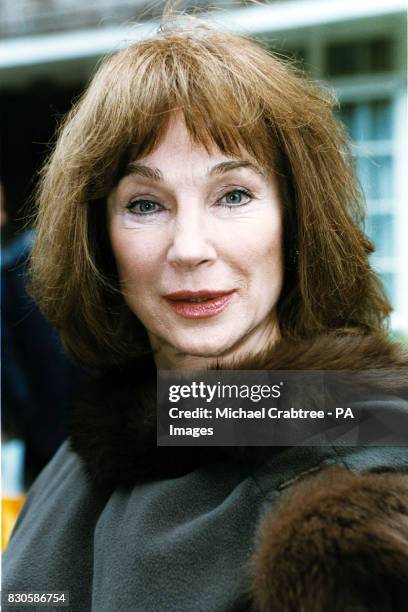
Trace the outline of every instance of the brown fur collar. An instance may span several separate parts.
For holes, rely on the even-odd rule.
[[[70,422],[70,439],[72,449],[81,456],[92,479],[99,484],[131,486],[137,481],[160,477],[174,477],[188,472],[204,463],[221,458],[230,461],[258,462],[272,450],[259,447],[246,448],[194,447],[156,447],[156,374],[153,359],[148,358],[100,374],[89,384],[73,407]],[[408,388],[408,353],[401,346],[388,342],[381,337],[349,334],[339,335],[330,334],[296,343],[282,340],[262,353],[230,364],[228,369],[349,370],[384,369],[384,376],[376,377],[375,386],[396,395],[405,394]]]
[[[254,556],[253,571],[253,593],[259,612],[343,612],[347,610],[358,612],[402,612],[407,610],[408,576],[408,474],[385,473],[355,474],[339,468],[328,468],[319,474],[307,478],[288,492],[267,516],[259,537],[260,543]]]

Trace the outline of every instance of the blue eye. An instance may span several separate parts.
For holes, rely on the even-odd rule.
[[[128,203],[126,207],[129,210],[134,214],[142,215],[146,215],[158,212],[160,205],[155,202],[148,200],[142,199],[138,199],[140,200],[135,200]]]
[[[221,203],[225,199],[223,205],[229,207],[227,208],[232,208],[245,205],[249,203],[253,199],[253,195],[246,190],[241,188],[242,189],[235,189],[225,194],[220,200]],[[247,201],[242,201],[245,199]]]
[[[253,194],[242,188],[237,188],[228,192],[217,201],[220,205],[230,209],[246,205],[254,198]],[[136,199],[129,202],[126,207],[132,214],[142,216],[148,216],[160,212],[164,208],[156,202],[146,199]]]

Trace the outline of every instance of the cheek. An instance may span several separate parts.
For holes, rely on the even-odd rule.
[[[111,245],[116,262],[120,279],[123,284],[129,287],[134,284],[137,286],[145,285],[148,280],[154,278],[154,273],[157,266],[157,260],[158,246],[157,242],[152,235],[148,235],[129,229],[117,227],[112,227],[110,233]]]
[[[264,243],[264,258],[267,259],[272,266],[276,270],[278,267],[281,272],[283,272],[283,247],[281,229],[280,227],[272,234],[266,235],[263,237]]]
[[[252,263],[254,270],[252,277],[254,288],[258,294],[264,295],[266,300],[270,299],[275,300],[281,291],[283,282],[283,260],[280,236],[278,235],[271,240],[271,236],[263,236],[264,242],[261,246],[262,239],[260,236],[260,244],[258,247]]]
[[[247,296],[254,309],[254,317],[257,313],[263,316],[275,306],[281,292],[283,284],[283,264],[281,224],[275,219],[270,219],[268,223],[259,224],[258,229],[248,236],[243,253],[245,257],[244,261],[246,282],[248,291]]]
[[[282,219],[280,211],[275,211],[275,214],[272,215],[264,220],[264,222],[260,224],[259,231],[257,235],[258,248],[260,253],[264,258],[268,258],[270,262],[281,265],[282,255]]]
[[[283,269],[282,260],[282,238],[281,221],[279,216],[273,215],[274,216],[264,218],[246,226],[235,236],[231,249],[235,250],[235,259],[240,268],[246,271],[248,275],[254,278],[272,274],[276,277],[277,273],[281,274]]]

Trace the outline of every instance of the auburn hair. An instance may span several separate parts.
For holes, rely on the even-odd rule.
[[[332,95],[303,76],[297,69],[249,37],[228,32],[198,18],[165,18],[155,35],[137,42],[102,60],[93,80],[61,124],[54,149],[42,170],[38,190],[38,208],[35,242],[31,259],[31,292],[47,318],[56,326],[68,351],[78,362],[93,367],[128,361],[149,350],[146,331],[124,302],[106,229],[106,198],[130,160],[149,153],[159,144],[172,111],[181,111],[193,141],[208,148],[215,144],[223,154],[237,156],[243,146],[263,167],[277,176],[284,209],[284,285],[277,307],[281,336],[297,340],[326,332],[384,333],[386,319],[391,309],[382,285],[367,259],[374,248],[362,229],[364,208],[362,195],[357,182],[344,128],[332,112],[335,102]]]

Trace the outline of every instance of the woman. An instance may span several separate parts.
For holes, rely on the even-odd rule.
[[[47,317],[57,326],[68,351],[77,361],[95,370],[95,383],[85,391],[73,409],[70,437],[33,485],[5,556],[3,598],[9,590],[69,591],[70,610],[117,611],[259,610],[264,611],[403,610],[408,579],[408,451],[403,447],[284,447],[253,449],[156,447],[156,369],[395,369],[397,374],[375,380],[376,392],[384,386],[390,400],[407,411],[407,354],[386,340],[384,322],[391,309],[367,260],[372,247],[360,228],[360,201],[343,131],[332,115],[332,101],[288,66],[250,40],[201,24],[168,23],[154,37],[132,45],[104,61],[89,87],[65,121],[41,182],[36,242],[32,260],[33,292]]]

